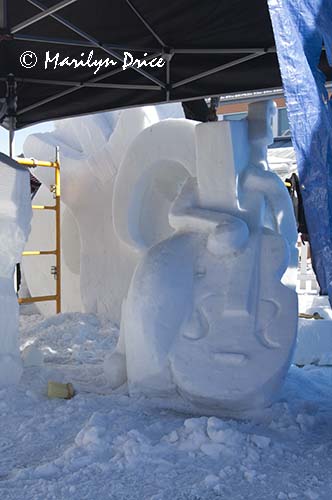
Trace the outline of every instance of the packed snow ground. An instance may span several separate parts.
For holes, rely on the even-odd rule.
[[[327,296],[319,296],[315,294],[303,294],[299,296],[299,311],[308,314],[318,313],[321,319],[317,320],[313,319],[299,319],[297,342],[297,348],[295,353],[294,360],[297,365],[317,364],[318,365],[328,365],[332,366],[332,311]]]
[[[310,366],[303,368],[292,367],[279,401],[249,421],[238,421],[186,414],[183,409],[170,410],[160,401],[128,398],[125,388],[111,394],[103,385],[102,364],[104,356],[116,345],[118,329],[105,317],[77,313],[59,315],[45,320],[39,315],[21,316],[21,342],[26,364],[22,380],[18,388],[2,389],[0,400],[1,415],[0,428],[0,500],[105,500],[138,500],[289,499],[330,500],[332,492],[332,368]],[[48,380],[73,382],[78,394],[71,400],[48,400],[46,393]],[[41,364],[40,352],[45,360]]]

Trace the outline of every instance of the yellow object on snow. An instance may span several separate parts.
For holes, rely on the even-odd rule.
[[[299,318],[310,319],[321,320],[325,319],[317,312],[316,312],[312,314],[300,313],[299,314]]]
[[[75,394],[74,389],[72,384],[70,383],[65,384],[56,382],[49,381],[48,384],[48,397],[51,398],[71,399],[74,395]]]

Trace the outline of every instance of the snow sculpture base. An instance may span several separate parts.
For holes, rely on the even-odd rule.
[[[133,276],[127,297],[123,306],[120,339],[117,349],[105,362],[105,371],[114,387],[128,380],[129,393],[171,397],[179,394],[202,412],[238,416],[271,404],[281,386],[292,358],[297,328],[297,297],[295,292],[282,284],[281,279],[287,268],[290,258],[290,251],[296,240],[296,228],[291,204],[285,187],[276,175],[260,166],[259,162],[251,163],[252,145],[248,138],[251,123],[245,120],[239,122],[224,122],[196,125],[194,132],[196,140],[196,180],[190,176],[185,182],[169,213],[169,224],[176,230],[175,234],[154,245],[145,253]],[[130,224],[125,237],[127,244],[132,234],[140,241],[137,230]],[[130,154],[140,164],[140,153],[133,144]],[[269,129],[265,122],[266,135],[261,139],[267,141]]]
[[[16,263],[21,262],[21,255],[29,233],[31,217],[30,182],[29,172],[23,169],[14,161],[0,153],[0,276],[0,386],[17,383],[21,376],[22,371],[18,340],[18,316],[19,308],[14,286],[13,277]]]

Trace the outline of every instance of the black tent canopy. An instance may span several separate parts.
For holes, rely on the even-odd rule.
[[[185,100],[209,96],[282,87],[271,24],[266,0],[124,0],[0,0],[0,98],[4,98],[9,90],[16,93],[15,128],[18,129],[37,122],[95,112],[147,104]],[[123,71],[122,66],[125,51],[133,58],[156,64],[161,56],[165,62],[163,67],[130,67]],[[117,64],[102,65],[99,69],[91,63],[108,58]],[[323,53],[321,65],[329,80],[332,76]],[[132,61],[127,54],[127,62]]]

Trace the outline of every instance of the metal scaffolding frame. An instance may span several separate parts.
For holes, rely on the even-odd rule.
[[[135,5],[135,0],[119,0],[127,5],[138,21],[153,38],[159,47],[134,47],[129,44],[113,44],[106,41],[100,41],[64,17],[61,12],[70,5],[78,4],[81,0],[60,0],[51,7],[46,7],[41,0],[22,0],[36,7],[40,12],[12,27],[8,26],[7,10],[8,0],[0,0],[0,29],[3,34],[1,39],[28,42],[26,41],[56,45],[71,46],[85,48],[98,49],[120,62],[125,61],[121,52],[127,51],[131,53],[149,53],[150,55],[140,60],[147,62],[159,57],[163,58],[166,63],[165,76],[161,79],[154,76],[144,69],[131,66],[127,69],[128,73],[134,71],[145,79],[147,83],[135,84],[104,81],[121,72],[123,68],[118,68],[84,80],[79,79],[63,80],[36,78],[15,78],[15,83],[31,83],[55,88],[54,93],[47,97],[42,98],[18,110],[15,116],[20,116],[40,107],[86,88],[148,91],[165,92],[164,102],[171,101],[172,91],[214,74],[222,72],[266,55],[276,52],[276,47],[208,48],[192,48],[170,47]],[[171,81],[173,55],[225,55],[234,56],[235,59],[177,81]],[[76,35],[72,39],[34,35],[22,33],[23,30],[48,17],[52,18],[58,23]],[[14,113],[8,123],[8,127],[10,131],[10,150],[15,126]],[[283,91],[280,89],[271,89],[272,93],[276,91]],[[63,91],[59,91],[59,87],[64,87]],[[5,76],[0,81],[7,81]],[[181,100],[189,100],[192,98],[185,98]]]
[[[11,28],[7,24],[7,0],[0,0],[0,26],[7,35],[7,39],[82,47],[98,48],[119,61],[123,62],[123,57],[118,51],[139,52],[155,52],[143,60],[148,61],[156,57],[162,57],[166,62],[165,81],[159,79],[142,69],[132,66],[127,70],[137,72],[148,81],[145,85],[110,83],[102,83],[103,80],[119,73],[122,69],[117,69],[84,81],[66,81],[39,79],[17,79],[17,82],[23,81],[37,84],[70,87],[60,92],[57,90],[53,95],[42,99],[18,111],[19,116],[36,108],[88,87],[111,89],[119,89],[156,91],[165,90],[165,103],[171,100],[172,90],[210,75],[221,72],[267,54],[275,52],[275,47],[237,48],[222,49],[218,48],[193,48],[169,47],[135,5],[134,0],[123,0],[149,33],[153,36],[160,48],[142,47],[121,46],[98,40],[59,14],[59,12],[69,5],[79,2],[81,0],[61,0],[53,6],[48,8],[39,0],[24,0],[40,10],[37,14]],[[175,54],[219,55],[240,55],[232,61],[213,67],[205,71],[172,83],[171,78],[172,59]],[[41,37],[37,35],[21,34],[20,31],[48,17],[52,18],[81,38],[66,39],[54,37]]]
[[[30,168],[38,167],[53,168],[55,173],[54,184],[51,188],[55,201],[54,205],[32,205],[32,210],[55,211],[55,230],[56,234],[54,250],[41,250],[25,251],[21,254],[25,257],[49,255],[55,255],[55,266],[52,266],[52,270],[51,272],[56,280],[56,291],[55,295],[47,295],[43,296],[19,298],[18,301],[21,304],[48,301],[55,301],[57,314],[61,312],[61,196],[60,173],[59,148],[56,148],[56,157],[54,162],[50,161],[44,161],[22,158],[16,158],[16,161],[21,165]]]

